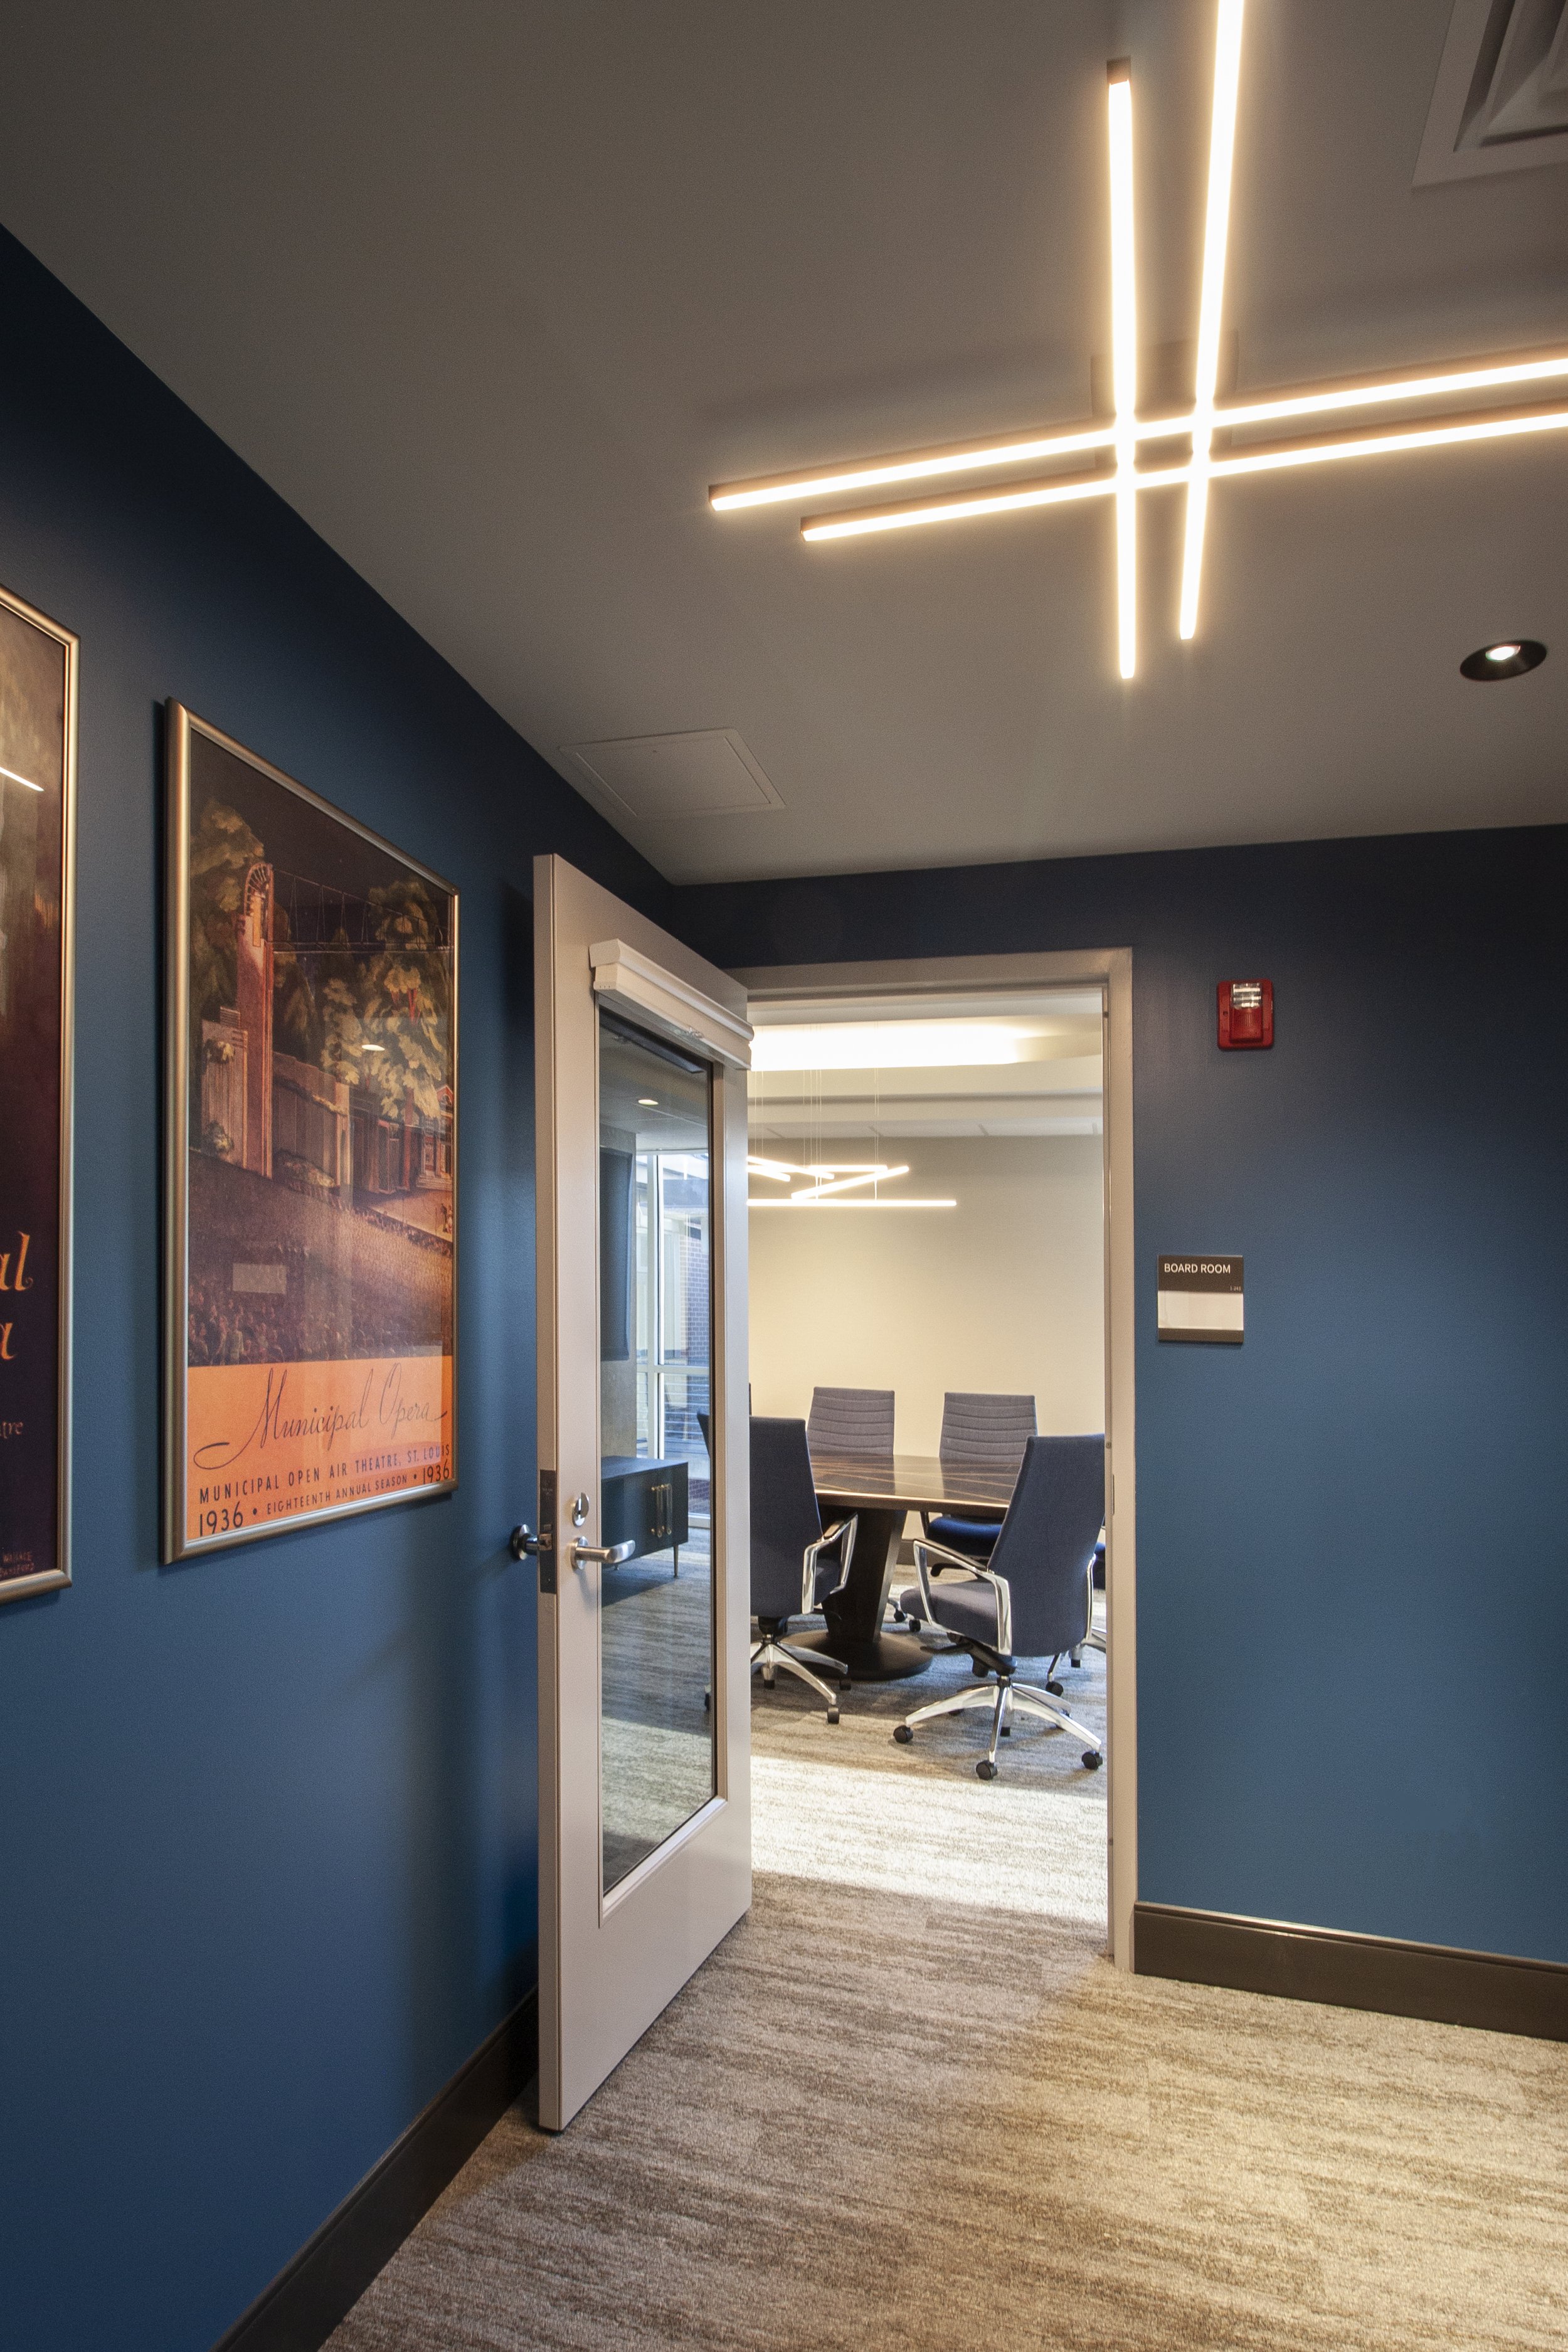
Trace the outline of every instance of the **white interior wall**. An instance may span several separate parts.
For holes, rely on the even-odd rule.
[[[1103,1428],[1102,1141],[1098,1135],[1047,1138],[885,1139],[877,1149],[912,1171],[899,1191],[957,1198],[954,1211],[763,1212],[750,1216],[751,1369],[754,1412],[805,1417],[815,1384],[895,1388],[898,1451],[935,1454],[946,1390],[1033,1392],[1042,1432],[1068,1433]],[[858,1156],[837,1138],[833,1156]]]

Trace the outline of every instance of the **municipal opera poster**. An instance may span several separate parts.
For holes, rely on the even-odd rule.
[[[450,1487],[454,1480],[453,1391],[456,1207],[457,895],[447,883],[177,705],[169,706],[167,1444],[164,1550],[168,1559]]]
[[[0,590],[0,1600],[69,1582],[69,1174],[71,927],[76,638]]]

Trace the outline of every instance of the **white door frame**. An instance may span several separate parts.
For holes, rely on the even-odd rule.
[[[1132,1096],[1132,950],[1109,948],[1025,955],[927,958],[882,961],[745,968],[731,973],[753,998],[774,1002],[831,997],[949,994],[1033,986],[1101,988],[1104,1002],[1103,1158],[1105,1189],[1105,1365],[1109,1908],[1110,1958],[1124,1970],[1132,1968],[1132,1917],[1137,1891],[1136,1545],[1135,1501],[1135,1296]]]

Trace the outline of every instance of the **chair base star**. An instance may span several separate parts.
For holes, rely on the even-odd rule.
[[[1098,1769],[1102,1762],[1103,1744],[1099,1736],[1077,1721],[1043,1689],[1016,1680],[1009,1671],[973,1684],[959,1693],[918,1708],[895,1728],[894,1738],[902,1745],[912,1742],[915,1726],[942,1717],[990,1706],[993,1714],[988,1755],[975,1765],[976,1775],[985,1781],[997,1778],[1000,1738],[1011,1735],[1014,1714],[1034,1717],[1086,1742],[1081,1760],[1087,1769]]]
[[[820,1665],[838,1675],[844,1686],[847,1686],[849,1677],[847,1665],[816,1651],[806,1657],[764,1626],[761,1628],[762,1638],[752,1644],[750,1662],[752,1673],[761,1672],[764,1687],[773,1688],[777,1670],[789,1673],[811,1687],[827,1705],[827,1720],[831,1725],[840,1721],[837,1695],[813,1669]]]

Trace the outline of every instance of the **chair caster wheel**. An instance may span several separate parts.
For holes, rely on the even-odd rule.
[[[1045,1685],[1047,1692],[1054,1696],[1060,1696],[1064,1695],[1064,1685],[1058,1680],[1047,1680]]]
[[[906,1724],[900,1724],[895,1727],[893,1737],[896,1742],[905,1745],[912,1743],[913,1735],[911,1727]]]
[[[1009,1724],[1002,1726],[1001,1736],[1005,1738],[1011,1737],[1013,1727]]]
[[[710,1691],[704,1691],[703,1707],[705,1712],[710,1711],[711,1704],[711,1696]]]
[[[841,1691],[848,1691],[852,1686],[850,1678],[847,1675],[842,1677],[840,1685]]]
[[[983,1759],[975,1766],[976,1776],[984,1781],[994,1780],[997,1776],[997,1766],[988,1759]]]
[[[1083,1752],[1082,1761],[1085,1769],[1091,1771],[1100,1769],[1102,1759],[1099,1751],[1090,1749]]]
[[[837,1707],[830,1707],[826,1714],[826,1720],[829,1725],[836,1725],[840,1721],[839,1712]]]

